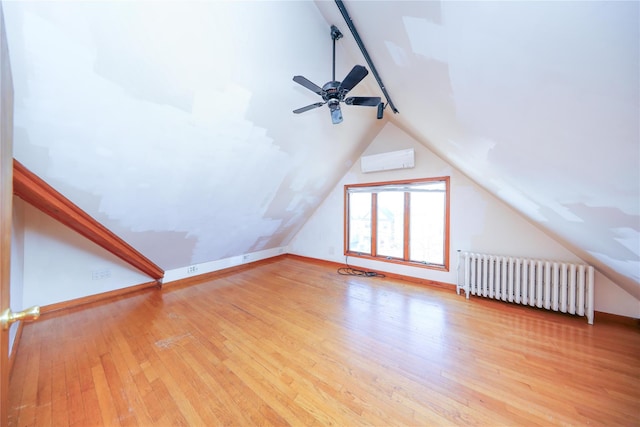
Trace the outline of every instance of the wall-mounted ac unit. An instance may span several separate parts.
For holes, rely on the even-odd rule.
[[[415,157],[414,148],[396,151],[366,156],[361,157],[361,169],[362,173],[399,169],[413,168],[415,165]]]

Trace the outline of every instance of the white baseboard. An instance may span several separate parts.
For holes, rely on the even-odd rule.
[[[227,258],[198,264],[196,264],[165,271],[164,277],[161,283],[165,284],[190,277],[217,271],[232,267],[274,257],[287,253],[287,247],[278,247]]]

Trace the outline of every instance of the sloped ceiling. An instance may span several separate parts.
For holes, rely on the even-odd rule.
[[[18,160],[165,270],[284,245],[364,148],[382,124],[375,119],[375,108],[344,107],[344,123],[333,127],[326,107],[295,116],[291,110],[319,101],[317,95],[291,81],[294,75],[303,74],[320,85],[331,79],[332,43],[327,25],[313,2],[33,2],[5,4],[16,97],[14,154]],[[337,75],[345,75],[355,63],[339,45]]]
[[[638,299],[640,294],[640,2],[379,2],[348,2],[349,13],[360,31],[400,113],[392,121],[551,234]],[[318,5],[329,22],[342,19],[332,3],[322,2]]]
[[[400,114],[386,110],[384,120],[375,120],[375,108],[344,106],[344,123],[332,126],[326,106],[295,116],[291,110],[318,101],[315,95],[290,80],[299,73],[321,86],[331,78],[330,24],[336,24],[346,36],[338,42],[336,78],[340,78],[363,59],[333,1],[180,2],[20,2],[4,4],[15,86],[15,158],[166,270],[286,244],[380,129],[389,119],[565,244],[630,293],[640,299],[640,59],[639,4],[635,2],[455,2],[345,1],[346,5]],[[371,75],[353,90],[354,95],[382,95]]]

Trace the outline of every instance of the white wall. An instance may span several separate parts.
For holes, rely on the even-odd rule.
[[[13,312],[22,311],[25,307],[23,303],[24,275],[24,223],[23,206],[24,202],[20,199],[14,196],[13,201],[13,206],[11,238],[11,260],[10,283],[10,307]],[[17,331],[18,323],[13,323],[10,328],[9,346],[11,354]]]
[[[595,281],[595,287],[594,306],[596,311],[615,314],[635,318],[640,318],[640,301],[596,270]]]
[[[24,269],[23,306],[48,305],[145,283],[153,280],[95,244],[26,203],[22,203],[24,216],[23,221],[24,230],[23,255]],[[99,274],[94,278],[95,272]]]
[[[498,199],[472,182],[464,175],[391,123],[387,123],[362,155],[368,155],[405,149],[414,148],[416,155],[415,168],[364,174],[360,172],[359,162],[353,165],[292,241],[289,245],[289,253],[338,262],[345,262],[343,243],[343,186],[347,184],[442,176],[451,176],[450,239],[450,270],[445,272],[349,257],[350,265],[454,284],[456,283],[456,268],[457,250],[468,250],[480,252],[580,262],[579,258]],[[640,302],[629,295],[601,275],[597,273],[595,310],[640,318]]]
[[[14,311],[20,310],[33,305],[47,305],[133,286],[153,280],[122,261],[110,253],[16,197],[14,197],[15,206],[14,210],[12,242],[12,261],[11,304]],[[163,283],[168,283],[189,277],[203,274],[280,255],[287,252],[287,247],[279,247],[206,263],[194,264],[180,268],[166,271]],[[107,277],[94,278],[95,272],[102,273],[108,272]]]

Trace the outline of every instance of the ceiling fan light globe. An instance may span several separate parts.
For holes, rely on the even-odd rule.
[[[343,117],[340,108],[336,108],[331,110],[331,115],[332,123],[334,124],[338,124],[342,122],[343,121]]]

